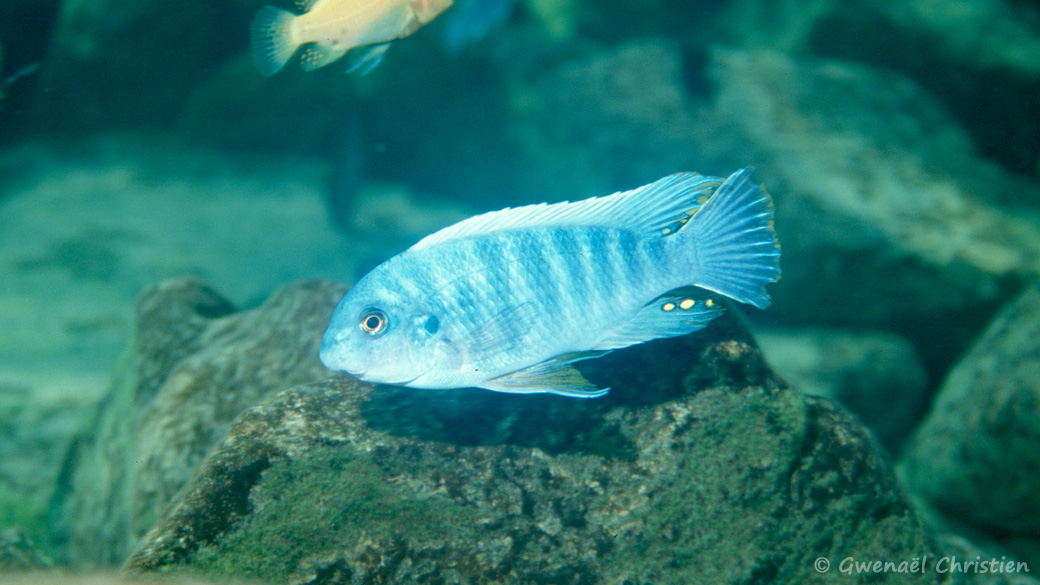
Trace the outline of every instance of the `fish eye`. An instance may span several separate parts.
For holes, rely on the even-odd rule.
[[[371,336],[378,336],[385,332],[388,324],[388,319],[385,313],[378,309],[372,308],[368,308],[361,312],[359,319],[359,327],[361,331]]]
[[[424,325],[424,329],[428,334],[433,335],[437,333],[440,327],[439,320],[436,316],[431,315],[427,317]]]

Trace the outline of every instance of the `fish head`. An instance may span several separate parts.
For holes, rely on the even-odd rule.
[[[322,363],[331,370],[347,372],[364,381],[407,386],[432,371],[438,362],[438,346],[442,345],[440,321],[437,316],[424,309],[419,301],[411,298],[391,280],[379,278],[381,272],[378,267],[346,294],[337,307],[322,341],[320,356]]]

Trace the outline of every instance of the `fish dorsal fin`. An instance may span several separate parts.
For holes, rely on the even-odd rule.
[[[296,0],[295,3],[296,7],[302,12],[307,12],[311,10],[318,0]]]
[[[607,353],[606,351],[589,351],[563,354],[514,372],[485,381],[480,387],[495,391],[513,393],[551,393],[570,397],[593,398],[606,394],[610,388],[601,389],[588,382],[571,364],[578,361],[599,357]]]
[[[431,234],[414,245],[412,249],[420,249],[448,241],[491,233],[553,227],[604,227],[628,230],[642,236],[668,236],[683,227],[724,181],[718,178],[701,176],[695,173],[677,173],[636,189],[580,201],[551,204],[538,204],[501,210],[475,216]]]

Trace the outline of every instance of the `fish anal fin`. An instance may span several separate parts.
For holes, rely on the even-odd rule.
[[[301,67],[306,71],[312,71],[325,66],[343,57],[346,53],[347,49],[340,46],[313,43],[305,47],[301,57]]]
[[[656,299],[647,305],[629,321],[609,334],[596,345],[596,350],[610,350],[625,347],[655,339],[680,336],[700,330],[721,313],[722,309],[714,301],[695,291],[683,289],[678,289]]]
[[[392,43],[388,42],[369,47],[363,50],[361,57],[350,66],[346,72],[351,73],[356,71],[361,75],[365,75],[380,63]]]
[[[495,391],[513,393],[549,393],[571,397],[594,398],[606,394],[610,388],[598,388],[585,379],[571,364],[577,361],[598,357],[608,352],[592,351],[564,354],[511,373],[485,381],[480,387]]]

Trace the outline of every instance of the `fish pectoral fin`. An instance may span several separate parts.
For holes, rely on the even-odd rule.
[[[464,344],[468,352],[478,355],[489,351],[508,352],[522,342],[523,329],[538,318],[538,307],[531,301],[511,305],[500,311],[485,321],[470,334],[468,341]]]
[[[677,289],[659,297],[647,305],[628,322],[611,332],[594,347],[598,350],[610,350],[625,347],[655,339],[679,336],[694,332],[703,328],[723,311],[720,306],[709,298],[694,289]]]
[[[549,393],[572,397],[593,398],[606,394],[610,388],[601,389],[591,384],[571,365],[575,362],[605,355],[607,351],[592,351],[564,354],[511,373],[486,381],[478,386],[493,391],[516,393]]]
[[[388,42],[372,46],[364,50],[360,58],[351,65],[346,71],[348,73],[358,71],[360,75],[365,75],[380,63],[392,43]]]
[[[306,71],[312,71],[325,66],[343,57],[346,53],[347,49],[341,46],[328,45],[313,43],[305,47],[301,57],[301,67]]]

